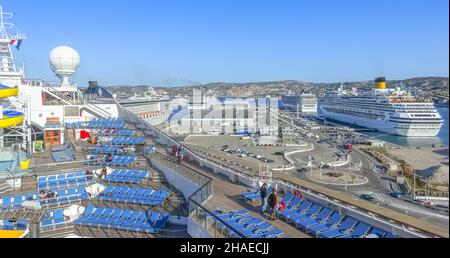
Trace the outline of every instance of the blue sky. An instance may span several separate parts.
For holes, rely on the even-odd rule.
[[[15,21],[28,36],[22,51],[16,54],[16,61],[25,60],[28,78],[54,79],[48,64],[48,54],[52,48],[61,45],[69,45],[79,50],[82,60],[79,72],[75,79],[82,86],[89,80],[99,80],[102,85],[131,84],[147,84],[165,86],[174,86],[195,83],[224,82],[248,82],[278,80],[297,80],[315,82],[334,82],[367,80],[383,75],[391,79],[402,79],[419,76],[448,76],[449,64],[449,27],[448,0],[279,0],[275,1],[255,0],[131,0],[125,1],[97,0],[55,1],[3,0],[4,10],[16,12]]]

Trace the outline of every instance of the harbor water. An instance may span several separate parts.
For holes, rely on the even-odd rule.
[[[362,134],[373,137],[402,146],[419,147],[425,147],[435,145],[440,145],[449,146],[449,107],[437,107],[438,112],[440,113],[444,121],[444,124],[438,136],[429,138],[419,138],[403,137],[384,133],[380,132],[362,132]]]

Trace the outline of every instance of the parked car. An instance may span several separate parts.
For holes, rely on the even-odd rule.
[[[306,173],[308,171],[307,168],[301,168],[303,169],[298,169],[297,172],[302,173]]]
[[[360,198],[371,202],[375,200],[376,199],[372,196],[368,194],[364,194],[360,195]]]
[[[390,196],[395,198],[399,198],[402,197],[402,194],[397,192],[392,192],[394,193],[390,193]]]
[[[331,167],[329,165],[325,164],[324,165],[320,165],[319,168],[322,169],[328,169]]]

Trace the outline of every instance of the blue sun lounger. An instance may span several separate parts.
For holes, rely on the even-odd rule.
[[[329,230],[338,224],[345,216],[336,212],[332,214],[329,220],[325,222],[318,225],[310,226],[312,227],[307,228],[307,232],[313,233],[314,235],[323,231],[328,230]]]
[[[338,237],[339,238],[361,238],[363,237],[370,231],[371,227],[371,226],[364,223],[360,222],[352,232],[347,232],[347,233],[343,235]]]
[[[319,233],[320,238],[321,237],[328,238],[333,238],[346,234],[346,231],[353,229],[358,222],[356,219],[349,217],[348,216],[338,228],[333,229]]]
[[[296,228],[301,228],[306,229],[312,226],[314,226],[323,223],[325,219],[329,218],[329,216],[333,213],[330,209],[326,208],[325,208],[316,216],[314,216],[307,220],[302,221],[296,225],[298,227]]]
[[[313,206],[306,210],[298,214],[289,217],[286,219],[296,225],[301,222],[309,219],[313,216],[317,214],[323,207],[319,205],[315,204]]]

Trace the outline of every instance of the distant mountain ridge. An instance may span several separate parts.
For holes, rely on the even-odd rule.
[[[245,83],[212,83],[208,84],[182,87],[153,87],[157,92],[161,93],[166,92],[175,97],[180,96],[191,95],[194,89],[198,89],[204,91],[212,91],[217,96],[244,97],[253,97],[270,95],[274,97],[284,95],[288,93],[297,94],[301,92],[311,92],[319,96],[323,95],[329,90],[336,89],[343,83],[318,83],[304,82],[292,80],[284,81],[255,82]],[[394,87],[402,82],[405,87],[415,87],[422,90],[425,97],[429,97],[443,99],[448,99],[449,95],[449,77],[418,77],[404,80],[396,80],[388,81],[388,87]],[[136,94],[141,94],[147,91],[150,86],[144,85],[138,86],[113,86],[107,87],[111,92],[122,98]],[[374,87],[374,80],[353,82],[345,82],[343,87],[350,89],[354,88],[361,91],[369,90]]]

